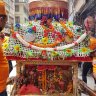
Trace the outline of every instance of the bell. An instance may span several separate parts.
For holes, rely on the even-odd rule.
[[[89,44],[90,49],[94,50],[96,47],[96,38],[92,37],[90,39],[90,46]]]

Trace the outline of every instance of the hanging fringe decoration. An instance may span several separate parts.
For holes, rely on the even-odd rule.
[[[42,19],[43,16],[46,16],[48,18],[53,18],[58,21],[61,17],[62,18],[67,19],[68,17],[67,9],[63,8],[61,8],[57,7],[59,8],[55,7],[51,8],[53,7],[48,7],[44,8],[46,7],[40,7],[42,8],[38,7],[37,8],[33,8],[29,10],[30,14],[29,15],[29,20],[34,20],[34,19],[38,20]]]

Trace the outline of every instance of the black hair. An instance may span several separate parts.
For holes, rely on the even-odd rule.
[[[88,13],[87,16],[88,17],[89,16],[93,17],[93,14],[92,13]]]
[[[4,15],[0,14],[0,17],[4,18],[3,19],[7,18],[7,15]]]
[[[4,15],[0,14],[0,18],[1,16],[3,20],[7,19],[7,15]],[[2,31],[4,27],[0,27],[0,33]],[[5,26],[5,25],[4,24],[4,26]]]

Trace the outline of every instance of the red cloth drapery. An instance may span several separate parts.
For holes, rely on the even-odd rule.
[[[23,85],[19,91],[18,94],[22,95],[35,94],[39,94],[37,95],[41,94],[41,93],[40,89],[33,85],[28,84],[30,85],[25,86],[27,85]]]

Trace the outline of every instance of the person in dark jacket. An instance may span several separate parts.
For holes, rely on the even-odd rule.
[[[8,60],[9,66],[9,72],[10,74],[13,69],[12,61],[10,60]]]

